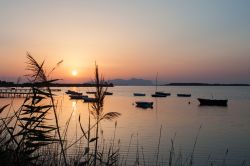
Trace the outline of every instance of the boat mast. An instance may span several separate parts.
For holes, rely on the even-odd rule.
[[[156,85],[155,83],[156,88],[155,92],[157,92],[158,80],[158,73],[157,71],[156,78]]]

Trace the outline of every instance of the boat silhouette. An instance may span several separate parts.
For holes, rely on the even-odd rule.
[[[153,108],[153,102],[140,101],[136,101],[138,102],[134,102],[136,103],[136,107],[145,108],[143,109],[149,108]]]
[[[191,97],[191,94],[177,94],[177,97]]]
[[[198,98],[198,102],[199,101],[201,106],[227,106],[228,100],[227,99],[225,100],[211,99]]]

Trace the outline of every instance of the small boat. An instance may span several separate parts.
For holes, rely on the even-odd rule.
[[[92,98],[88,97],[83,99],[85,103],[90,103],[98,101],[95,99],[97,98]]]
[[[82,95],[82,93],[70,90],[69,90],[65,92],[66,94],[71,95]]]
[[[136,107],[145,108],[143,109],[149,108],[153,108],[153,102],[149,102],[140,101],[136,102],[134,103],[136,103]]]
[[[85,93],[90,94],[96,94],[96,92],[94,91],[88,91]],[[111,92],[104,92],[104,95],[113,95],[113,93]]]
[[[177,97],[191,97],[191,94],[177,94]]]
[[[96,94],[96,92],[94,91],[88,91],[85,93],[90,94]]]
[[[51,89],[51,91],[57,92],[61,91],[61,89]]]
[[[210,99],[198,98],[199,101],[201,106],[227,106],[228,100],[226,100],[228,99],[224,100]]]
[[[89,97],[86,95],[75,95],[71,94],[73,95],[69,95],[70,99],[84,99]]]
[[[171,95],[171,93],[159,92],[155,92],[155,94],[150,95],[153,97],[166,97]]]
[[[146,96],[146,94],[144,93],[135,93],[132,95],[137,96]]]
[[[111,92],[104,92],[105,95],[113,95],[113,93]]]
[[[167,97],[167,95],[161,94],[153,94],[150,96],[155,97]]]
[[[166,93],[159,91],[157,91],[158,83],[158,71],[156,77],[155,89],[155,93],[150,96],[155,97],[166,97],[172,95],[170,93]]]
[[[156,92],[155,93],[155,94],[162,95],[170,96],[171,94],[172,93],[167,93],[158,91]]]

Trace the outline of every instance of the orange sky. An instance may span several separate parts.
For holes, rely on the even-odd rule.
[[[27,51],[41,62],[44,58],[48,66],[52,66],[61,60],[65,60],[58,70],[54,73],[54,77],[61,78],[66,82],[85,82],[92,78],[95,60],[98,64],[106,79],[121,78],[127,79],[133,77],[154,80],[156,73],[159,72],[159,79],[166,82],[195,82],[250,83],[250,45],[250,23],[249,19],[250,13],[249,4],[219,1],[183,3],[159,1],[120,2],[114,1],[106,2],[100,1],[96,2],[68,1],[50,1],[46,0],[41,2],[30,1],[0,2],[0,20],[1,24],[0,33],[0,79],[14,80],[18,77],[25,75],[25,57]],[[73,78],[71,70],[77,70],[79,74]]]

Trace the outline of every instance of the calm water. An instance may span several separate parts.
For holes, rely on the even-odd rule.
[[[159,149],[159,161],[163,166],[168,160],[169,152],[171,145],[171,139],[174,139],[176,156],[180,152],[184,158],[189,155],[192,151],[196,136],[199,132],[198,141],[195,149],[194,158],[194,165],[208,165],[211,161],[217,165],[222,165],[223,159],[226,158],[227,165],[240,165],[245,159],[250,165],[250,87],[158,87],[158,89],[173,94],[169,97],[165,98],[151,98],[150,95],[155,91],[155,87],[129,87],[117,87],[109,88],[108,91],[113,92],[114,96],[106,96],[104,110],[106,112],[114,111],[119,112],[123,115],[117,119],[116,142],[120,139],[121,154],[126,157],[128,155],[128,163],[134,163],[136,156],[135,154],[138,149],[140,153],[140,159],[142,162],[142,147],[146,164],[151,165],[155,163],[161,125],[162,127],[162,134]],[[80,114],[82,123],[87,129],[88,109],[88,104],[81,101],[69,100],[69,97],[64,93],[67,89],[63,87],[62,92],[58,92],[57,95],[59,109],[60,123],[63,129],[71,114],[70,127],[68,133],[68,144],[74,142],[81,134],[78,119]],[[196,97],[199,97],[229,99],[228,107],[200,107]],[[115,129],[115,121],[103,121],[101,125],[106,143],[110,143],[110,141],[113,137]],[[134,101],[154,101],[154,108],[145,110],[135,107]],[[176,93],[192,93],[192,98],[180,98],[176,97]],[[145,97],[134,97],[133,92],[142,92],[148,95]],[[83,92],[94,89],[88,88],[70,88]],[[14,102],[14,107],[18,107],[22,100],[17,98]],[[10,99],[0,99],[0,105],[10,102]],[[225,153],[228,148],[229,154],[225,157]],[[129,144],[131,139],[131,145],[128,153]],[[202,129],[198,132],[201,125]]]

